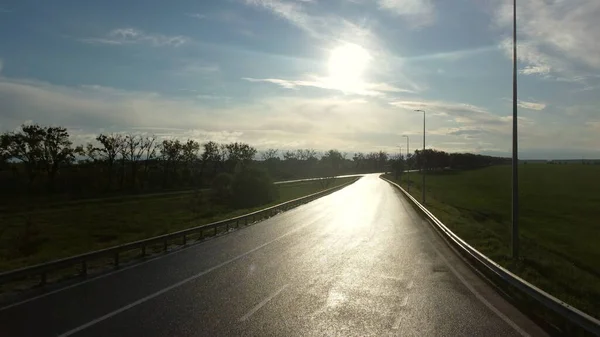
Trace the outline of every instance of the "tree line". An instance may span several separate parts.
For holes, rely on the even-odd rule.
[[[45,126],[31,124],[22,126],[17,130],[0,134],[0,183],[3,187],[0,193],[6,196],[23,194],[32,195],[67,195],[73,198],[105,194],[132,193],[167,190],[211,187],[214,179],[220,173],[233,174],[249,166],[266,171],[273,180],[281,180],[311,177],[323,177],[345,174],[377,172],[418,168],[423,163],[426,169],[455,168],[471,168],[505,163],[506,159],[470,154],[451,154],[435,150],[416,151],[408,156],[391,155],[384,151],[350,154],[333,149],[321,153],[313,149],[281,150],[271,148],[260,153],[251,145],[242,142],[220,143],[209,141],[202,144],[195,140],[161,139],[153,135],[141,134],[102,133],[86,144],[74,146],[67,128],[60,126]]]

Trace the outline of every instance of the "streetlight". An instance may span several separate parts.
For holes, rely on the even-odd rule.
[[[409,168],[408,165],[408,156],[410,152],[409,151],[409,136],[405,135],[401,136],[404,137],[406,137],[407,143],[407,149],[406,164],[407,169]],[[411,176],[407,175],[407,191],[410,192],[410,177]],[[410,170],[406,170],[408,171]],[[406,172],[408,173],[410,172]]]
[[[423,112],[423,150],[421,163],[422,171],[422,200],[423,206],[425,203],[425,168],[424,164],[425,158],[425,146],[426,142],[425,133],[425,111],[423,110],[418,109],[413,111],[418,112]]]
[[[518,199],[518,134],[517,103],[517,28],[516,23],[517,17],[516,0],[513,0],[513,114],[512,151],[512,229],[511,234],[512,242],[512,255],[513,259],[518,259],[519,255],[518,216],[519,216]]]

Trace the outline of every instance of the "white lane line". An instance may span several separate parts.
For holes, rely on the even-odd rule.
[[[67,290],[92,282],[123,272],[127,270],[139,267],[156,260],[175,255],[193,248],[196,248],[196,245],[204,242],[197,242],[170,252],[168,255],[159,254],[156,256],[147,258],[145,261],[140,262],[114,270],[74,283],[70,285],[66,286],[32,297],[13,303],[12,303],[0,308],[0,312],[21,305]],[[287,212],[291,212],[304,205],[299,206]],[[218,238],[219,236],[209,238],[211,239]],[[239,232],[241,236],[243,233]]]
[[[249,318],[256,312],[260,309],[270,301],[277,296],[290,285],[288,283],[281,288],[266,298],[254,307],[247,313],[238,320],[241,322],[245,321]]]
[[[398,316],[394,323],[392,327],[392,329],[396,330],[400,327],[403,317],[401,314],[400,316]],[[408,303],[408,301],[409,295],[406,295],[403,299],[401,303],[400,302],[400,307],[405,307]]]
[[[0,312],[35,300],[39,299],[86,284],[92,282],[123,272],[130,269],[139,267],[156,260],[163,258],[167,256],[171,256],[195,247],[195,244],[190,244],[189,246],[170,252],[169,251],[169,255],[164,255],[160,254],[157,256],[148,258],[147,260],[127,266],[92,277],[85,280],[74,283],[70,285],[59,288],[30,298],[25,299],[21,301],[10,304],[0,308]]]
[[[58,337],[67,337],[112,317],[125,311],[159,296],[169,291],[181,286],[202,276],[240,259],[279,240],[296,232],[310,225],[312,223],[308,223],[276,238],[257,247],[217,265],[203,271],[163,289],[142,298],[100,317],[64,333],[59,335]]]
[[[483,297],[471,284],[467,282],[447,260],[435,246],[432,243],[431,246],[436,252],[450,270],[475,296],[479,300],[487,307],[506,323],[510,326],[521,335],[526,337],[531,336],[523,330],[515,323],[509,318],[501,312]]]

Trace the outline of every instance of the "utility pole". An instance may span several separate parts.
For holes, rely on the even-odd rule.
[[[409,151],[409,138],[407,135],[403,135],[403,137],[406,137],[407,143],[407,150],[406,161],[406,165],[407,171],[411,170],[410,169],[410,167],[408,165],[408,156],[410,152]],[[407,190],[410,194],[410,176],[409,174],[410,172],[407,172]]]
[[[511,244],[512,248],[512,255],[513,259],[519,259],[519,229],[518,225],[519,215],[519,205],[518,201],[519,197],[518,186],[518,141],[517,90],[517,27],[516,23],[517,17],[517,13],[516,0],[513,0],[513,106],[512,155],[512,227],[511,236],[512,240]]]
[[[425,111],[423,110],[415,110],[413,111],[419,112],[423,112],[423,148],[421,164],[422,174],[422,204],[425,205],[425,162],[425,152],[426,136],[425,132],[426,130],[425,125],[426,127],[425,116]]]

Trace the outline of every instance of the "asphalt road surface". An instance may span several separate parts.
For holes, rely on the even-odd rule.
[[[137,265],[132,266],[26,302],[0,308],[0,336],[351,336],[495,336],[544,335],[543,331],[501,298],[469,269],[413,210],[396,189],[375,175],[368,175],[342,190],[254,225]]]

